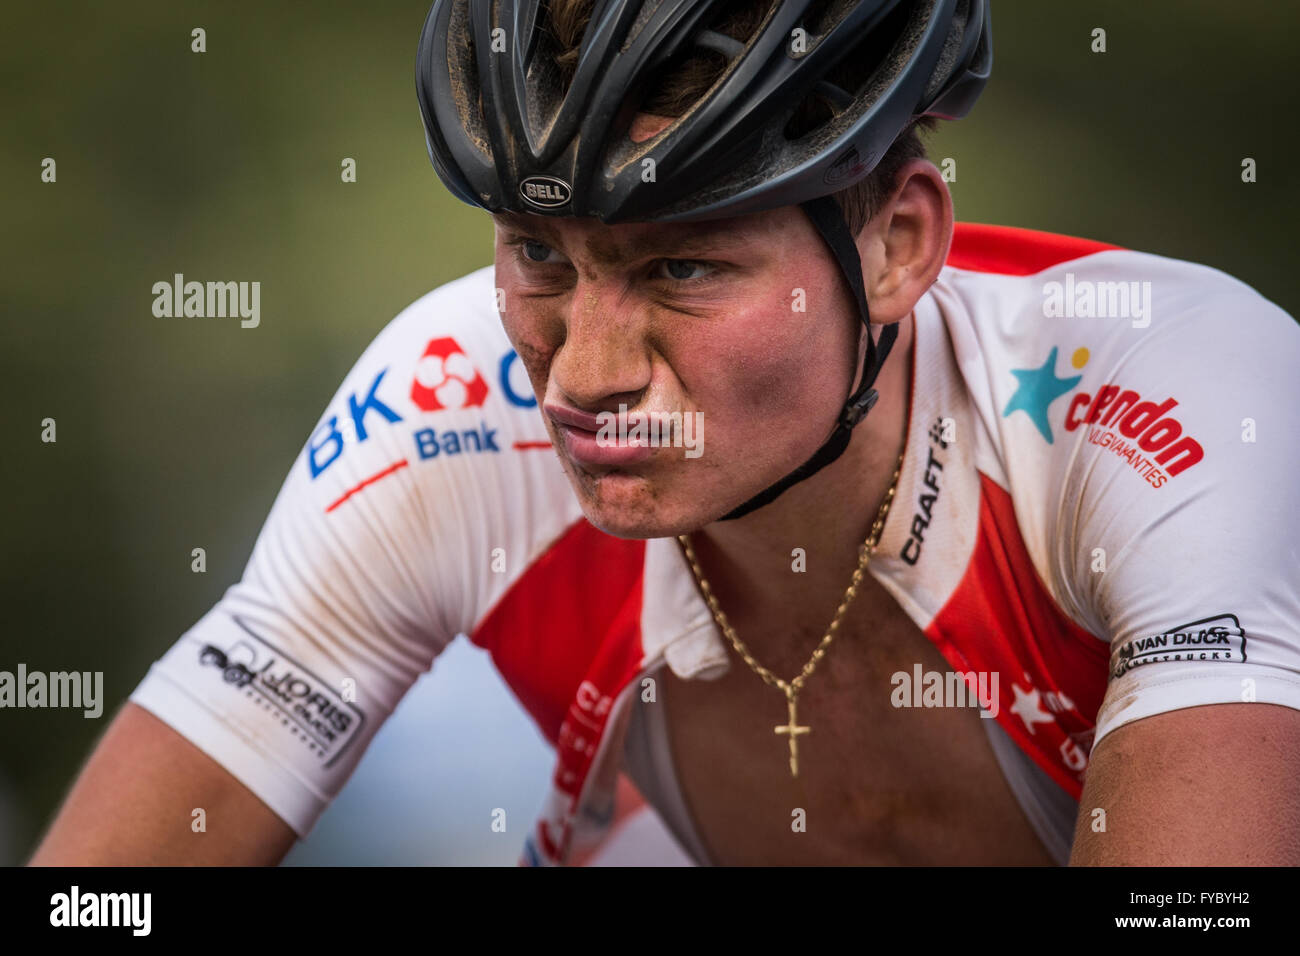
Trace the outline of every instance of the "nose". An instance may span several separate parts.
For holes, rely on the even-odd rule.
[[[551,382],[567,403],[587,411],[616,411],[619,404],[636,407],[651,384],[653,367],[646,339],[646,323],[644,314],[624,291],[609,284],[584,280],[576,284],[565,313],[564,340],[555,354],[551,368]]]

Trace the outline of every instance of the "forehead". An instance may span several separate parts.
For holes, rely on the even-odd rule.
[[[594,218],[563,218],[503,211],[492,214],[493,222],[504,231],[525,235],[566,248],[579,247],[593,258],[602,261],[622,261],[643,258],[648,255],[674,253],[679,255],[758,241],[772,234],[782,217],[773,213],[761,213],[721,219],[690,222],[605,224]]]

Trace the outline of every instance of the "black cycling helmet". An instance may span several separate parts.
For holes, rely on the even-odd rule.
[[[991,27],[987,0],[752,0],[767,10],[754,33],[742,40],[716,30],[738,4],[724,0],[594,0],[571,79],[555,64],[556,41],[544,27],[547,0],[435,0],[426,20],[417,52],[417,90],[430,158],[440,178],[459,199],[484,209],[553,216],[594,216],[607,223],[713,219],[800,203],[829,245],[867,324],[868,313],[858,252],[833,195],[867,176],[903,131],[920,117],[958,118],[968,113],[991,71]],[[699,99],[648,141],[634,143],[628,129],[657,78],[701,48],[726,59],[722,74]],[[847,402],[829,438],[809,462],[724,517],[746,514],[840,457],[855,426],[875,402],[874,379],[897,334],[894,325],[884,327],[877,347],[869,328],[862,383]],[[812,128],[792,122],[812,97],[831,105]]]

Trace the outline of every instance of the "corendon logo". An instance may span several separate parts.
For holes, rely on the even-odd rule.
[[[1088,442],[1110,450],[1130,463],[1155,488],[1201,461],[1204,456],[1203,447],[1191,437],[1183,434],[1182,423],[1168,414],[1179,404],[1172,396],[1160,402],[1146,400],[1136,391],[1112,384],[1101,386],[1095,395],[1080,392],[1073,397],[1066,413],[1065,427],[1068,432],[1088,425]]]
[[[488,385],[459,344],[451,337],[431,339],[416,367],[411,390],[411,398],[414,404],[423,411],[452,410],[483,406],[488,392]]]

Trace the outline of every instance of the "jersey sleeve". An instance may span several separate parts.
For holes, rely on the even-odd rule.
[[[477,272],[429,294],[394,319],[354,365],[305,445],[273,504],[241,579],[155,663],[130,699],[170,725],[232,773],[303,837],[356,766],[372,737],[406,692],[452,638],[470,629],[509,583],[508,575],[490,573],[494,547],[527,551],[533,526],[507,514],[513,484],[528,478],[508,472],[504,458],[514,440],[546,435],[531,413],[504,402],[503,389],[525,407],[515,391],[490,384],[494,368],[508,369],[509,346],[491,303],[491,279]]]
[[[1215,270],[1154,256],[1123,255],[1139,258],[1124,274],[1150,284],[1148,316],[1103,335],[1094,334],[1101,323],[1123,320],[1090,318],[1096,350],[1082,359],[1081,383],[1071,396],[1053,465],[1060,494],[1053,535],[1057,568],[1067,568],[1065,586],[1081,622],[1110,643],[1109,675],[1092,745],[1120,726],[1162,712],[1208,704],[1259,701],[1300,709],[1300,559],[1294,534],[1300,522],[1300,482],[1295,481],[1292,416],[1300,404],[1300,331],[1291,317],[1243,284]],[[1103,282],[1114,269],[1099,255],[1094,278]]]

